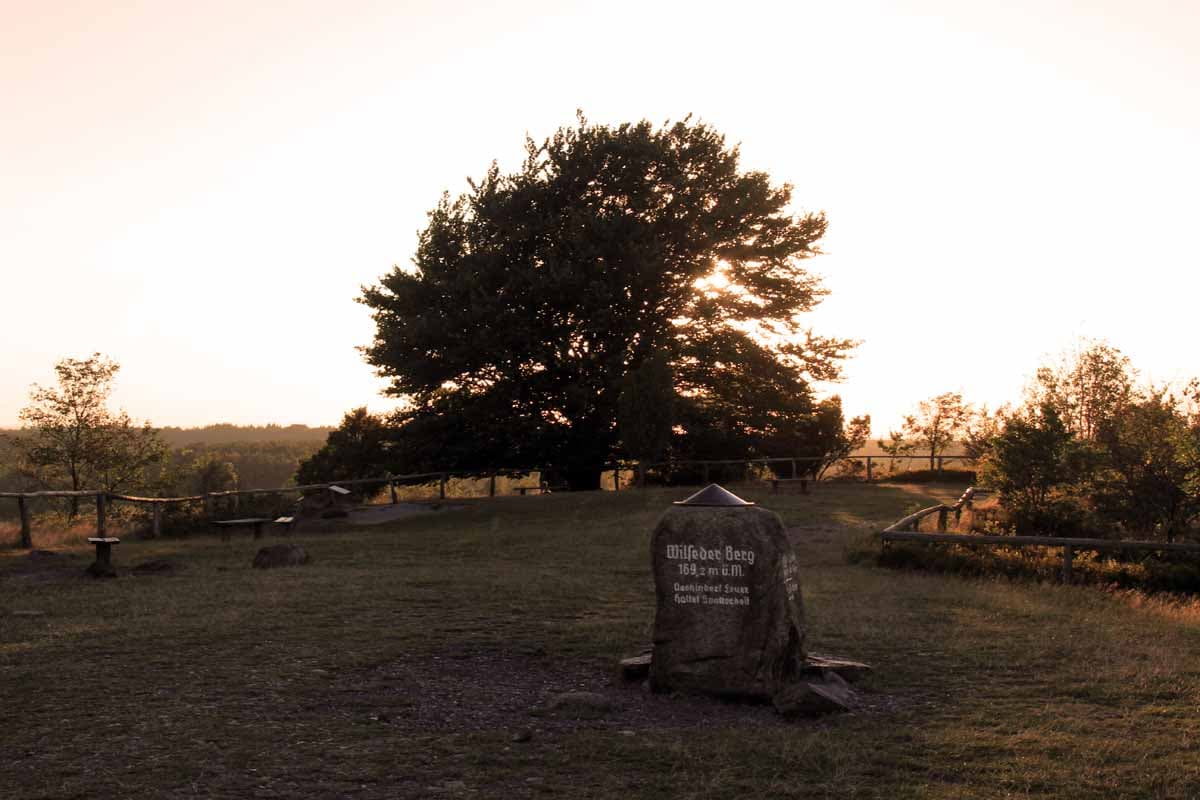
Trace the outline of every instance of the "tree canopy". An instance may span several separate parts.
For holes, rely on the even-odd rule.
[[[13,439],[20,454],[21,469],[30,480],[41,486],[74,490],[95,489],[116,492],[144,485],[148,468],[158,465],[164,458],[166,448],[158,434],[147,422],[139,426],[123,411],[113,413],[107,407],[113,381],[120,368],[116,362],[98,353],[86,359],[64,359],[55,364],[58,387],[32,386],[29,404],[19,413],[26,435]]]
[[[645,121],[613,127],[589,123],[581,114],[575,127],[563,128],[540,144],[528,139],[521,169],[504,175],[495,164],[456,199],[446,195],[430,213],[411,266],[397,267],[359,298],[371,309],[378,330],[364,357],[409,404],[396,418],[400,428],[395,452],[409,467],[470,468],[535,465],[561,470],[571,485],[585,488],[599,480],[599,467],[614,457],[656,450],[662,422],[631,422],[630,391],[662,397],[647,381],[660,374],[671,385],[671,452],[687,456],[718,445],[724,457],[751,453],[765,434],[803,424],[814,411],[810,380],[835,378],[852,341],[819,337],[803,326],[803,317],[827,292],[802,263],[816,253],[827,223],[823,213],[792,215],[790,185],[773,185],[765,172],[740,170],[738,150],[713,129],[690,119],[657,127]],[[618,418],[639,434],[623,443]],[[665,363],[642,370],[653,357]]]

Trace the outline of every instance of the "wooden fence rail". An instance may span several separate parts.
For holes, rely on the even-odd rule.
[[[327,491],[334,487],[379,485],[388,487],[392,504],[398,503],[397,486],[417,482],[437,483],[439,499],[446,499],[448,484],[451,478],[487,479],[488,496],[496,496],[496,477],[526,475],[536,472],[545,473],[543,468],[520,469],[438,471],[345,480],[274,488],[226,490],[190,496],[168,497],[147,497],[92,490],[75,491],[53,490],[22,492],[0,492],[0,498],[16,499],[20,520],[20,547],[33,548],[30,500],[53,498],[93,498],[97,508],[97,536],[104,537],[106,530],[107,508],[113,501],[150,506],[153,535],[161,535],[163,507],[173,504],[203,503],[205,516],[211,519],[216,513],[218,499],[227,498],[237,507],[240,498],[266,495],[299,494],[315,491]],[[647,471],[654,469],[676,472],[698,467],[706,484],[711,467],[734,465],[769,467],[773,464],[787,464],[794,479],[800,475],[800,465],[816,465],[809,471],[816,472],[831,459],[818,456],[741,459],[682,460],[666,462],[619,462],[603,465],[600,472],[613,474],[613,490],[621,489],[621,473],[634,472],[638,486],[644,485]],[[835,461],[866,460],[868,481],[872,475],[872,460],[925,458],[920,456],[871,455],[867,456],[850,456]],[[973,460],[966,456],[939,456],[938,462],[957,460]]]
[[[972,487],[953,505],[939,505],[926,508],[905,517],[882,531],[880,535],[883,546],[898,541],[985,547],[1062,547],[1062,580],[1067,583],[1071,580],[1073,555],[1076,550],[1136,552],[1172,552],[1200,554],[1200,543],[1161,542],[1142,540],[1114,540],[1089,538],[1017,535],[988,535],[946,532],[948,513],[958,512],[983,492]],[[939,514],[938,533],[925,533],[914,531],[920,520],[934,514]]]

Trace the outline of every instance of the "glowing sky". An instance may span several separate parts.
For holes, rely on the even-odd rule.
[[[352,2],[0,2],[0,336],[0,427],[14,425],[32,382],[52,382],[54,361],[101,351],[123,364],[114,400],[137,418],[161,424],[336,422],[353,405],[387,408],[376,379],[354,349],[373,335],[358,289],[412,256],[416,232],[444,189],[458,194],[496,158],[504,169],[517,167],[525,133],[542,139],[582,108],[594,122],[679,119],[690,112],[742,144],[743,164],[793,184],[797,209],[828,212],[827,255],[810,262],[833,293],[812,320],[819,333],[864,339],[838,390],[851,413],[871,412],[881,433],[922,398],[950,389],[992,404],[1015,398],[1038,363],[1083,335],[1107,338],[1158,382],[1200,373],[1195,330],[1200,282],[1200,3],[1154,0],[1110,2],[923,0],[887,2]]]

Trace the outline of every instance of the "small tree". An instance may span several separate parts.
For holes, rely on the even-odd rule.
[[[326,443],[315,453],[299,465],[297,477],[300,484],[319,483],[338,480],[379,477],[391,468],[393,431],[384,419],[367,411],[366,407],[359,407],[346,413],[339,427],[328,434]]]
[[[234,465],[230,462],[212,454],[208,454],[196,460],[193,465],[196,493],[205,494],[236,489],[239,481],[237,471]]]
[[[1093,496],[1098,511],[1138,535],[1161,535],[1170,543],[1200,514],[1200,430],[1191,424],[1174,397],[1162,392],[1152,392],[1141,400],[1128,404],[1119,412],[1105,420],[1097,432],[1097,442],[1103,447],[1104,467],[1096,474]]]
[[[147,469],[162,462],[167,448],[149,422],[136,426],[125,411],[109,412],[107,405],[114,378],[120,368],[116,362],[97,353],[86,359],[63,359],[55,365],[58,387],[32,386],[29,403],[19,414],[27,435],[13,439],[28,473],[44,486],[78,491],[89,489],[117,492],[139,486],[144,482]],[[78,514],[78,501],[72,497],[71,515]]]
[[[989,413],[988,408],[984,406],[971,412],[963,427],[961,438],[964,455],[976,460],[982,460],[991,452],[996,438],[1002,430],[1006,421],[1013,413],[1008,405],[1002,406],[993,413]]]
[[[989,467],[990,482],[998,489],[1006,506],[1031,509],[1042,509],[1051,495],[1057,488],[1078,476],[1072,465],[1076,462],[1073,451],[1074,438],[1052,405],[1044,405],[1040,410],[1012,416],[994,440]]]
[[[909,441],[915,443],[914,449],[928,450],[930,470],[936,469],[936,458],[954,441],[956,436],[962,429],[970,414],[970,407],[964,402],[961,394],[948,392],[920,402],[916,414],[906,416],[900,433],[891,435],[893,442]]]

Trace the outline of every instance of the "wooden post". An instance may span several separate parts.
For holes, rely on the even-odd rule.
[[[390,498],[391,504],[397,504],[398,500],[395,481],[391,479],[390,473],[388,477],[388,484],[390,492]]]
[[[948,517],[948,508],[944,506],[938,511],[937,530],[944,533],[947,529]]]
[[[620,487],[619,482],[620,471],[619,466],[613,468],[613,491],[619,491]]]
[[[32,549],[32,544],[30,510],[26,498],[22,496],[17,498],[20,521],[20,535],[21,547],[27,549]]]
[[[446,489],[448,478],[448,473],[442,473],[440,477],[439,486],[439,498],[444,500],[446,497]]]
[[[489,497],[495,497],[496,487],[496,476],[494,472],[489,474]]]
[[[104,493],[98,493],[96,496],[97,518],[97,537],[102,538],[106,537],[106,497]]]
[[[161,536],[162,528],[162,523],[163,503],[152,503],[152,510],[153,514],[152,521],[152,538],[157,538]]]
[[[867,482],[872,482],[872,457],[867,455],[866,460],[866,478]]]
[[[1063,550],[1062,581],[1065,583],[1071,583],[1072,577],[1072,570],[1073,548],[1071,545],[1064,545]]]

